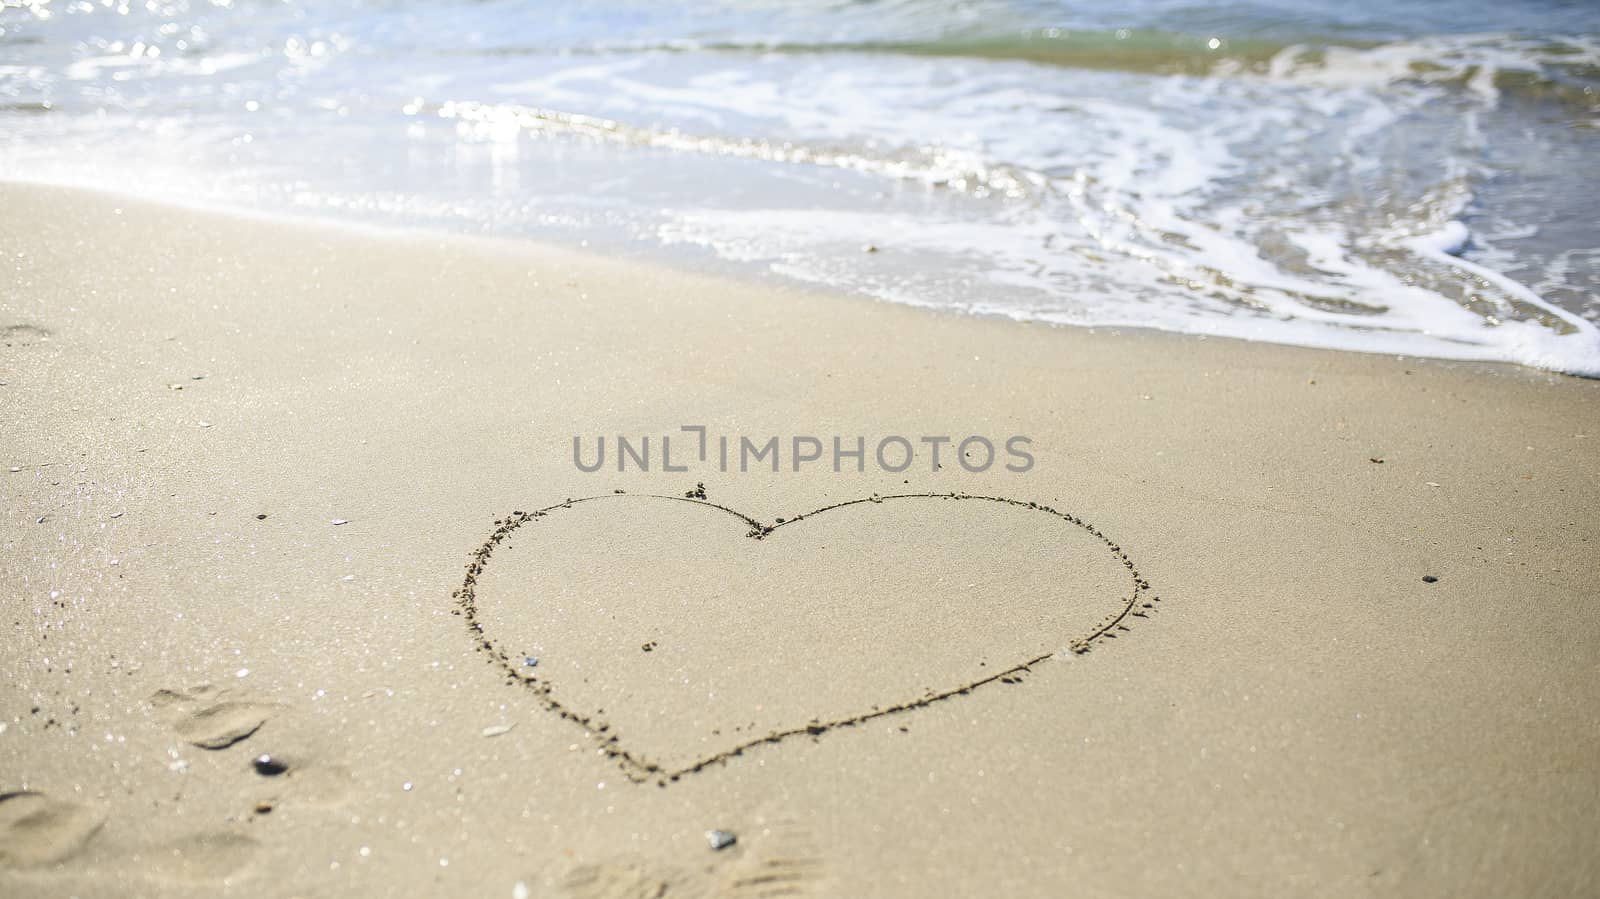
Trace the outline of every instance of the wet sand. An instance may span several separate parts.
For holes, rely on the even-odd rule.
[[[1600,606],[1600,384],[1521,369],[962,318],[515,244],[340,229],[157,207],[104,194],[0,186],[0,421],[5,524],[0,543],[0,724],[0,896],[230,895],[693,896],[1591,895],[1600,885]],[[676,471],[575,467],[572,437],[682,436],[685,423],[727,436],[1028,435],[1031,471],[916,463],[903,472],[790,466]],[[709,829],[738,839],[713,850]]]

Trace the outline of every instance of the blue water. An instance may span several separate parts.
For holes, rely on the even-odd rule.
[[[1600,240],[1591,176],[1600,164],[1600,5],[1551,2],[1184,3],[1180,2],[699,4],[436,2],[187,2],[84,0],[0,6],[0,177],[130,191],[182,202],[568,242],[764,278],[789,279],[895,302],[1080,325],[1123,325],[1368,351],[1508,361],[1600,375]]]

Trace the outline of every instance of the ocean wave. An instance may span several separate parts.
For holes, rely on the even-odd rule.
[[[143,191],[169,199],[614,246],[745,272],[767,272],[893,301],[1081,325],[1126,325],[1377,351],[1513,361],[1584,373],[1600,373],[1600,232],[1588,200],[1600,84],[1600,44],[1591,30],[1492,30],[1518,17],[1490,10],[1438,32],[1440,20],[1385,26],[1383,5],[1343,4],[1280,20],[1255,7],[1135,0],[1104,4],[841,2],[810,8],[732,3],[696,6],[555,4],[534,17],[510,2],[178,0],[139,4],[11,0],[0,11],[0,169],[13,177]]]

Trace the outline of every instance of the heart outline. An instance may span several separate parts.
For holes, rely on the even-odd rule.
[[[1087,635],[1069,639],[1068,649],[1080,655],[1102,640],[1115,638],[1115,630],[1128,631],[1127,617],[1148,617],[1161,597],[1152,595],[1145,599],[1151,587],[1119,544],[1079,517],[1039,503],[1001,497],[962,493],[915,493],[876,495],[832,504],[769,525],[721,504],[693,496],[615,493],[574,498],[531,512],[516,511],[495,523],[495,530],[471,556],[462,586],[452,593],[456,606],[451,613],[464,618],[477,650],[488,654],[490,663],[502,669],[508,685],[518,685],[531,690],[547,710],[580,727],[600,741],[602,751],[619,765],[632,782],[656,781],[661,786],[743,755],[746,751],[801,735],[819,736],[835,729],[855,726],[877,718],[909,712],[963,695],[996,682],[1011,682],[1057,655],[1056,651],[1047,652],[956,687],[929,692],[917,698],[828,721],[813,720],[802,726],[775,731],[693,761],[678,770],[669,770],[622,746],[620,737],[590,715],[571,708],[554,696],[552,684],[518,668],[500,645],[485,633],[476,604],[476,579],[485,570],[495,548],[521,526],[577,504],[624,497],[654,499],[705,506],[740,519],[752,528],[745,537],[761,541],[781,528],[838,509],[863,503],[918,499],[971,500],[993,502],[1048,514],[1078,527],[1103,543],[1132,578],[1132,592]]]

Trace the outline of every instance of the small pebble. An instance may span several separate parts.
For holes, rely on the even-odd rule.
[[[483,737],[496,737],[507,733],[511,731],[515,725],[513,724],[504,724],[485,727],[481,732]]]
[[[1440,579],[1436,576],[1430,575],[1426,575],[1422,577],[1423,582],[1428,583],[1435,583]]]
[[[719,829],[707,830],[705,835],[712,849],[719,851],[737,843],[737,836],[731,832]]]
[[[124,513],[120,511],[113,513],[109,516],[112,519],[116,519],[122,517]]]
[[[343,525],[348,523],[348,519],[334,519],[330,522],[336,526]]]
[[[257,774],[267,777],[274,777],[285,773],[288,769],[288,765],[284,762],[275,758],[268,754],[262,754],[253,760],[252,765]]]
[[[524,667],[537,667],[539,663],[539,658],[532,656],[525,656],[523,663]]]
[[[265,513],[259,513],[254,516],[258,520],[264,520],[269,516]]]
[[[271,803],[263,801],[256,804],[253,810],[258,814],[268,814],[273,810],[273,806]]]

